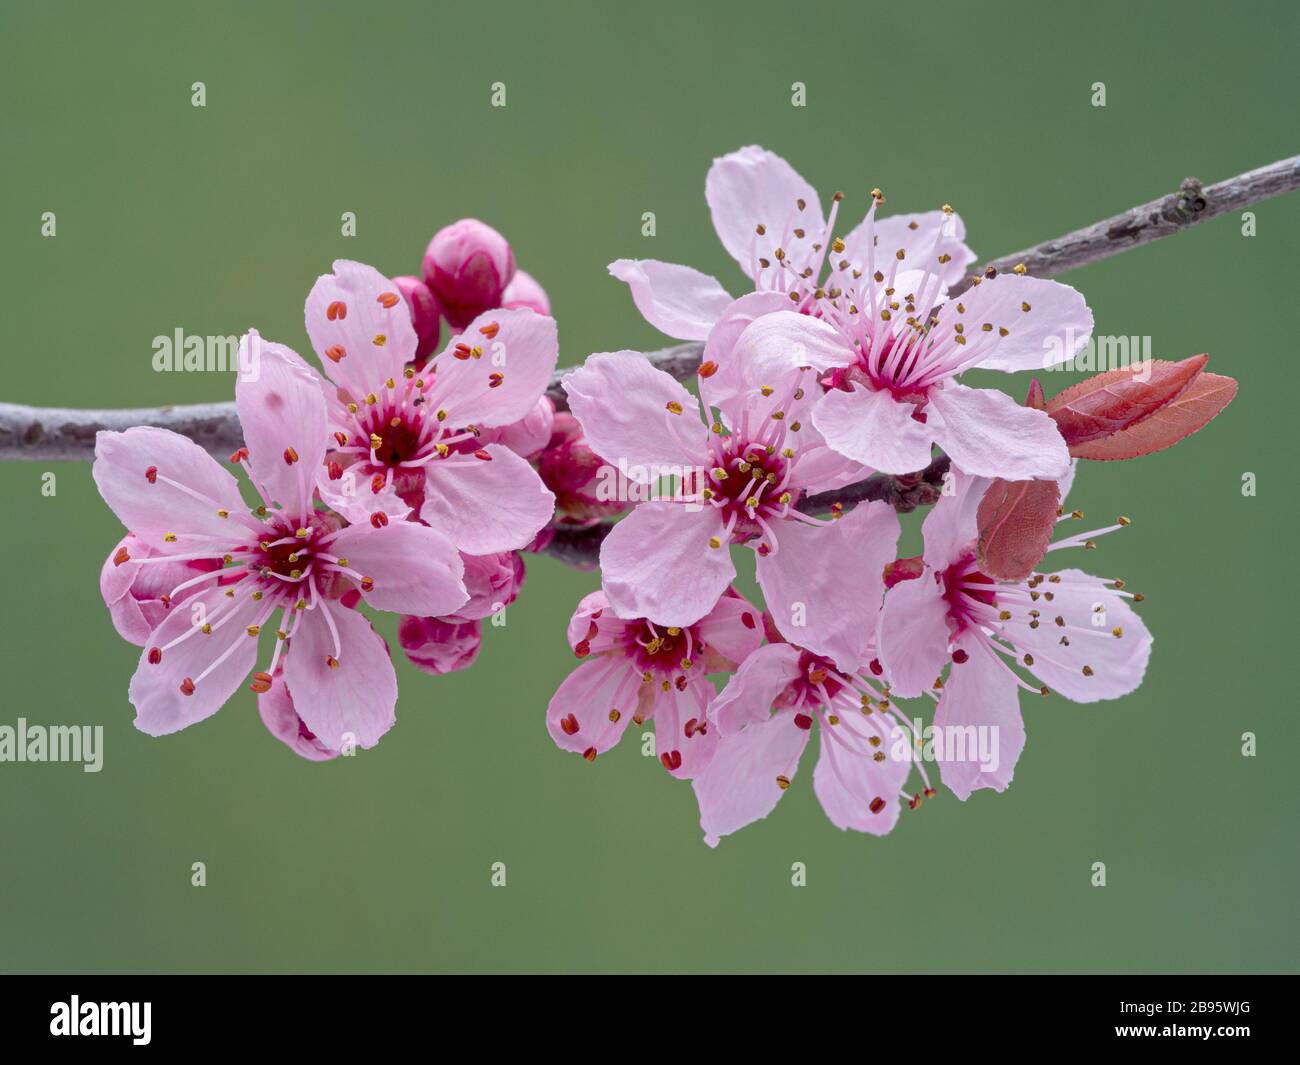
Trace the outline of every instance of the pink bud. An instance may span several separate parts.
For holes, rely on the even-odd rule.
[[[516,599],[523,584],[525,573],[523,561],[515,551],[484,556],[461,555],[464,566],[464,579],[470,598],[455,614],[442,619],[449,622],[480,620],[498,612]]]
[[[587,524],[617,515],[631,507],[630,501],[602,498],[601,484],[615,485],[618,480],[601,478],[598,473],[605,462],[586,444],[579,422],[568,412],[556,412],[551,441],[538,458],[538,472],[545,485],[555,494],[557,514],[568,523]]]
[[[463,219],[438,231],[431,240],[422,263],[423,277],[442,304],[443,312],[454,329],[460,329],[469,324],[478,314],[501,306],[501,299],[515,272],[513,254],[507,240],[494,229],[475,219]]]
[[[550,304],[546,293],[537,281],[525,271],[517,270],[501,297],[501,305],[505,308],[519,308],[530,309],[542,315],[550,315]]]
[[[410,312],[413,327],[419,341],[415,361],[421,365],[438,348],[442,310],[438,299],[421,278],[410,276],[401,276],[393,279]]]
[[[178,604],[206,586],[201,582],[178,592],[168,605],[164,599],[180,584],[203,573],[221,568],[220,562],[214,559],[140,565],[138,561],[163,554],[128,533],[110,553],[101,571],[100,588],[115,628],[123,638],[138,646],[144,646],[150,634]],[[120,551],[125,551],[128,560],[119,565],[114,562]]]
[[[441,675],[468,668],[477,658],[481,637],[481,621],[455,622],[404,615],[399,623],[399,641],[413,665],[425,672],[434,675]]]

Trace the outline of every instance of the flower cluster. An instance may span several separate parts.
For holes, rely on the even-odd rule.
[[[775,154],[750,146],[715,161],[704,186],[717,234],[753,287],[735,299],[718,281],[684,265],[620,259],[609,266],[647,320],[671,337],[704,342],[695,395],[636,351],[597,353],[562,379],[572,413],[597,457],[650,483],[669,477],[675,490],[637,505],[602,541],[602,592],[579,605],[569,642],[584,663],[556,692],[546,716],[556,743],[591,760],[615,742],[627,722],[654,718],[658,754],[672,775],[692,779],[708,844],[769,814],[791,783],[812,732],[821,737],[812,786],[829,820],[840,828],[882,835],[941,784],[960,798],[1008,786],[1026,740],[1019,694],[1059,694],[1078,703],[1117,698],[1139,686],[1152,642],[1123,582],[1070,569],[1037,571],[1049,550],[1094,548],[1098,536],[1130,523],[1052,540],[1054,524],[1083,517],[1062,505],[1080,457],[1129,457],[1162,447],[1201,426],[1220,408],[1179,411],[1205,360],[1161,365],[1154,384],[1104,377],[1047,402],[1037,382],[1023,406],[1003,392],[961,384],[965,370],[1044,370],[1073,358],[1089,341],[1094,319],[1080,293],[1062,283],[991,269],[965,282],[974,255],[953,209],[878,218],[885,197],[875,189],[860,224],[837,236],[840,193],[824,215],[817,191]],[[943,487],[923,526],[924,554],[898,558],[899,520],[888,502],[863,501],[849,489],[869,478],[907,485],[939,469]],[[1159,413],[1174,424],[1118,455],[1087,451],[1102,437],[1120,440]],[[733,588],[736,547],[752,552],[763,609],[745,603]],[[910,699],[928,700],[933,712],[904,708]],[[701,670],[721,676],[722,688],[700,681]]]
[[[515,599],[525,576],[521,552],[543,550],[559,534],[598,541],[602,589],[580,601],[567,630],[577,665],[548,702],[545,725],[557,746],[595,762],[633,725],[654,724],[654,752],[669,775],[692,782],[708,844],[770,814],[792,782],[812,733],[820,737],[812,788],[836,827],[881,835],[943,786],[960,798],[1009,786],[1026,741],[1021,693],[1087,702],[1122,697],[1142,683],[1153,641],[1123,580],[1043,564],[1055,550],[1088,550],[1129,521],[1057,537],[1057,524],[1083,518],[1064,504],[1080,462],[1128,459],[1167,447],[1205,425],[1235,394],[1235,381],[1204,372],[1205,356],[1098,374],[1049,399],[1035,379],[1025,402],[960,381],[966,370],[1039,371],[1068,361],[1090,341],[1093,314],[1075,289],[1016,270],[966,275],[975,258],[953,208],[878,218],[885,196],[872,189],[862,221],[839,236],[840,193],[824,214],[817,191],[775,154],[750,146],[715,161],[704,185],[716,232],[751,284],[738,298],[694,268],[640,259],[610,264],[647,320],[670,336],[704,344],[693,391],[637,351],[598,352],[563,377],[564,411],[546,394],[557,365],[557,336],[547,297],[496,230],[469,218],[437,232],[417,276],[388,279],[369,266],[340,260],[306,298],[306,328],[320,368],[251,331],[243,339],[235,403],[246,443],[230,457],[246,486],[190,440],[156,427],[99,434],[93,478],[128,532],[103,567],[100,586],[118,632],[143,649],[129,692],[143,732],[168,734],[214,714],[249,676],[267,729],[302,757],[320,761],[375,742],[393,725],[397,686],[389,649],[360,608],[399,613],[399,643],[413,665],[434,675],[468,667],[477,656],[483,623]],[[926,503],[922,555],[900,556],[897,512]],[[761,604],[735,588],[751,556]]]
[[[242,340],[236,405],[246,444],[229,457],[257,499],[247,503],[238,480],[196,444],[165,429],[145,428],[99,433],[93,474],[100,493],[130,531],[104,564],[100,585],[120,635],[144,648],[129,691],[139,729],[155,736],[176,731],[214,714],[249,675],[268,729],[303,757],[319,760],[374,743],[393,725],[397,686],[389,650],[358,607],[399,613],[399,642],[414,665],[434,674],[465,667],[477,654],[481,620],[501,610],[516,597],[525,573],[518,552],[533,546],[552,518],[555,498],[529,461],[547,450],[555,407],[544,394],[558,359],[556,328],[539,285],[514,268],[508,244],[484,224],[466,220],[436,234],[425,259],[425,278],[389,280],[369,266],[342,260],[315,284],[306,301],[306,327],[323,374],[292,351],[251,331]],[[433,359],[443,317],[456,332]],[[274,636],[273,647],[257,668],[263,633]]]

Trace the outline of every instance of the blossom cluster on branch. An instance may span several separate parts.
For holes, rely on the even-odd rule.
[[[567,639],[579,662],[545,707],[546,726],[558,746],[591,761],[616,744],[629,723],[654,722],[657,758],[671,776],[692,781],[709,844],[769,814],[792,782],[811,734],[820,736],[812,787],[833,825],[881,835],[941,784],[963,800],[978,789],[1006,789],[1025,743],[1021,692],[1087,702],[1124,696],[1142,681],[1153,641],[1121,579],[1041,566],[1051,551],[1095,549],[1099,537],[1130,522],[1056,536],[1057,525],[1082,519],[1064,503],[1081,462],[1129,459],[1163,448],[1204,426],[1236,393],[1232,380],[1205,372],[1205,356],[1108,371],[1049,398],[1035,379],[1024,402],[959,381],[965,370],[1034,371],[1066,364],[1088,344],[1094,317],[1079,291],[1016,269],[965,278],[974,258],[955,210],[883,216],[884,194],[873,189],[863,218],[840,235],[841,194],[824,211],[817,191],[778,155],[751,146],[715,160],[704,185],[716,232],[747,280],[739,297],[692,267],[622,258],[609,266],[647,320],[669,336],[704,344],[694,392],[634,351],[597,352],[563,378],[568,413],[544,394],[557,362],[557,330],[542,286],[516,267],[508,241],[482,222],[461,220],[433,236],[418,276],[388,278],[367,265],[339,260],[308,294],[305,325],[320,368],[251,330],[242,341],[236,405],[246,444],[229,457],[249,489],[189,439],[156,427],[98,434],[94,472],[98,489],[129,531],[105,561],[100,584],[119,632],[142,649],[130,690],[139,729],[158,736],[213,715],[248,678],[268,729],[302,757],[320,761],[375,743],[394,724],[397,684],[389,650],[359,608],[400,613],[399,643],[414,665],[436,675],[473,664],[485,621],[513,602],[525,578],[521,554],[585,530],[600,534],[601,589],[576,604]],[[899,558],[899,510],[910,487],[925,488],[924,553]],[[735,589],[737,548],[750,549],[763,603],[750,602]],[[891,477],[894,497],[851,493],[874,475]]]

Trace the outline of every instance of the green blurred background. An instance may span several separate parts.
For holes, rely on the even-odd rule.
[[[1258,205],[1258,236],[1245,238],[1236,214],[1067,276],[1094,308],[1099,334],[1152,335],[1157,357],[1211,353],[1211,369],[1240,378],[1240,397],[1210,428],[1163,455],[1083,469],[1072,501],[1100,523],[1122,511],[1135,523],[1081,562],[1140,591],[1157,646],[1144,687],[1116,704],[1025,700],[1029,741],[1011,789],[961,803],[944,792],[880,840],[833,829],[811,795],[811,757],[774,815],[710,851],[701,841],[693,797],[630,741],[592,766],[555,748],[544,730],[544,705],[572,664],[562,632],[574,604],[598,579],[532,558],[526,589],[469,673],[430,679],[399,660],[398,725],[376,749],[326,766],[303,763],[264,731],[247,690],[207,723],[162,740],[135,731],[125,690],[139,652],[116,637],[97,591],[97,570],[122,529],[94,490],[88,464],[0,464],[6,595],[1,722],[103,723],[106,766],[0,764],[0,968],[10,971],[1083,971],[1294,970],[1297,966],[1294,639],[1294,291],[1300,196]],[[229,399],[229,376],[151,372],[152,337],[173,332],[231,334],[251,326],[306,353],[301,302],[335,256],[412,274],[434,229],[466,214],[497,225],[552,296],[565,365],[595,350],[663,346],[604,266],[624,255],[692,263],[744,291],[711,229],[702,186],[711,158],[754,141],[785,155],[824,195],[843,188],[855,221],[873,184],[902,212],[955,204],[981,256],[1004,254],[1168,192],[1189,172],[1210,182],[1296,152],[1295,4],[1171,4],[866,4],[812,8],[765,0],[726,4],[79,4],[2,2],[0,21],[3,110],[3,400],[48,405],[119,406]],[[57,212],[58,237],[40,237],[41,212]],[[507,108],[488,106],[493,81],[507,83]],[[193,861],[207,862],[208,887],[189,886]],[[341,212],[357,212],[358,236],[340,236]],[[489,886],[494,861],[508,864],[508,887]],[[1258,734],[1258,757],[1241,757],[1242,732]],[[792,82],[807,83],[808,107],[791,107]],[[192,82],[207,83],[207,108],[191,107]],[[1090,886],[1093,862],[1107,863],[1108,887]],[[656,212],[658,236],[641,237],[642,212]],[[56,497],[39,493],[45,469],[58,473]],[[790,886],[793,862],[807,863],[807,887]],[[1093,82],[1106,82],[1107,107],[1090,105]],[[1258,496],[1242,497],[1243,472],[1258,475]]]

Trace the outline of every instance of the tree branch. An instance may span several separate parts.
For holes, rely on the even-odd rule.
[[[1173,233],[1214,217],[1300,188],[1300,156],[1294,156],[1205,187],[1196,178],[1186,177],[1178,191],[1066,235],[991,261],[985,269],[1006,270],[1022,263],[1030,275],[1049,278]],[[242,435],[232,402],[117,410],[88,410],[34,407],[0,402],[0,460],[91,460],[96,432],[102,429],[118,430],[137,425],[161,426],[188,435],[220,458],[242,445]],[[703,345],[686,343],[648,353],[650,362],[679,379],[689,378],[698,368]],[[558,370],[546,392],[561,410],[568,406],[559,382],[566,370]],[[954,285],[952,295],[967,290],[976,274]]]
[[[1175,192],[1065,235],[991,261],[981,272],[1008,270],[1021,263],[1031,276],[1052,277],[1174,233],[1214,217],[1300,188],[1300,156],[1294,156],[1208,186],[1189,176]],[[145,425],[167,428],[188,436],[222,459],[242,445],[242,434],[232,402],[111,410],[48,409],[0,402],[0,460],[59,461],[92,459],[96,432]],[[904,477],[876,474],[859,483],[802,500],[798,509],[810,513],[825,513],[834,502],[846,505],[869,500],[887,501],[902,513],[936,501],[949,460],[940,455],[922,472]],[[604,524],[585,528],[560,527],[544,552],[574,566],[594,567],[601,543],[612,525]],[[649,362],[680,380],[690,378],[699,367],[703,344],[685,343],[646,354]],[[560,381],[566,370],[559,370],[546,391],[559,410],[568,409]],[[960,281],[950,292],[954,295],[969,288],[977,273]]]
[[[1193,177],[1186,178],[1177,191],[1071,233],[991,261],[987,266],[1001,272],[1022,263],[1030,276],[1052,277],[1171,234],[1226,213],[1300,188],[1300,156],[1293,156],[1206,187]],[[952,296],[969,288],[976,274],[961,281],[949,291]]]

